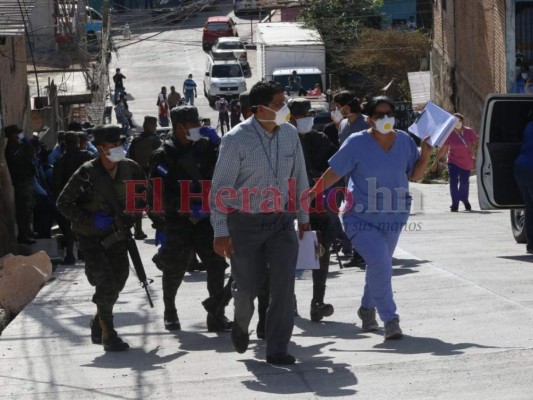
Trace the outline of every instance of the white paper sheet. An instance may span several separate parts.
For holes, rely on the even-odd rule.
[[[458,119],[453,115],[431,102],[428,102],[419,119],[408,128],[409,132],[422,139],[429,136],[428,144],[434,147],[436,146],[441,147],[447,139],[450,134],[453,130]]]
[[[306,231],[302,240],[299,240],[299,246],[298,259],[296,269],[302,270],[315,269],[320,269],[319,260],[319,253],[320,247],[317,236],[316,231]]]

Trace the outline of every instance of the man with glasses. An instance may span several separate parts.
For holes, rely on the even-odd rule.
[[[267,343],[266,358],[268,363],[282,365],[294,364],[295,358],[287,352],[294,324],[294,281],[298,250],[298,242],[293,220],[297,216],[300,235],[306,230],[310,230],[308,214],[301,208],[299,199],[308,187],[308,181],[305,162],[297,130],[286,121],[289,113],[282,86],[275,82],[259,82],[252,87],[249,97],[253,116],[234,128],[223,137],[213,178],[210,197],[211,203],[211,220],[214,230],[214,249],[219,255],[230,258],[234,283],[232,289],[235,307],[235,317],[231,336],[235,351],[245,353],[249,343],[248,327],[254,311],[253,302],[268,273],[270,280],[271,298],[267,313],[265,334]],[[295,202],[289,201],[289,182],[292,178],[294,193],[290,193]]]

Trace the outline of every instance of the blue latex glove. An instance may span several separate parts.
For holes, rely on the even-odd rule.
[[[102,212],[96,212],[94,216],[94,225],[100,230],[104,231],[108,229],[113,225],[114,219],[112,215]]]
[[[216,130],[211,127],[210,127],[205,126],[200,129],[200,134],[204,136],[205,137],[209,138],[210,142],[214,145],[216,145],[220,144],[221,139],[218,135],[216,131]]]
[[[201,211],[202,207],[202,205],[200,204],[196,204],[196,203],[191,205],[192,218],[201,219],[208,218],[209,216],[209,214]]]
[[[155,244],[157,247],[160,243],[161,247],[162,247],[166,245],[167,241],[167,234],[164,232],[160,230],[156,230],[155,239]]]

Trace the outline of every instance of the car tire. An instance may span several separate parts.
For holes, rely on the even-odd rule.
[[[510,212],[511,224],[512,232],[515,239],[517,243],[525,244],[527,240],[526,241],[525,224],[525,209],[512,209]]]

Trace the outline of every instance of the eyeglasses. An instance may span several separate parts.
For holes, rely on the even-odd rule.
[[[375,119],[381,119],[385,117],[389,117],[390,118],[395,116],[395,113],[392,111],[387,113],[381,112],[375,112],[372,117]]]

